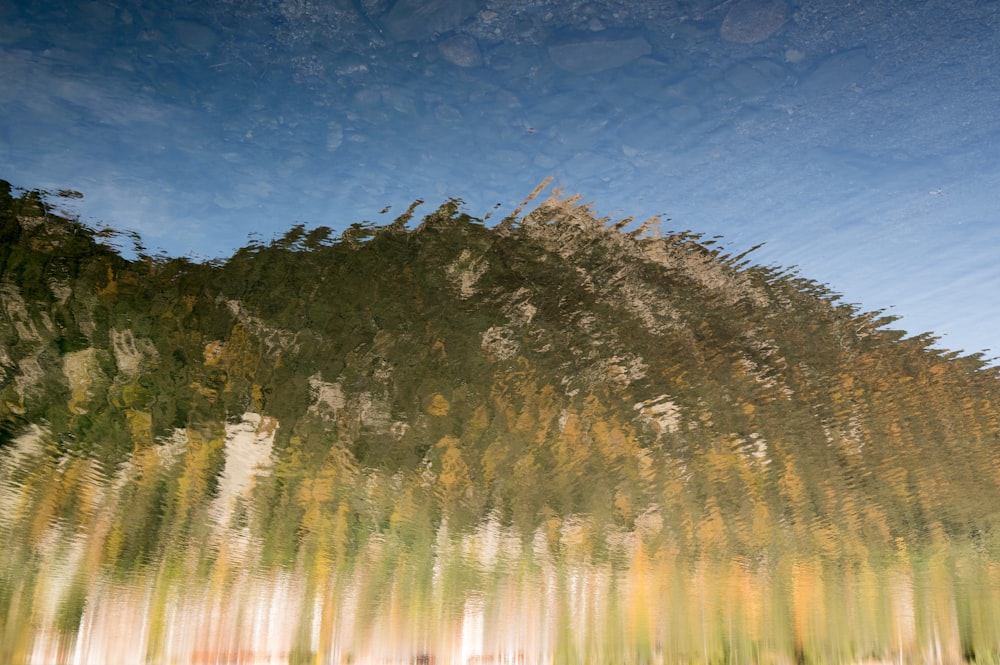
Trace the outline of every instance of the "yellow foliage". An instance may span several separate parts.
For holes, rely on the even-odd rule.
[[[99,295],[103,296],[116,294],[118,289],[118,284],[114,273],[112,267],[108,264],[106,273],[107,277],[107,282],[105,286],[97,291]]]
[[[832,524],[825,520],[820,524],[811,524],[814,545],[815,549],[820,552],[825,556],[833,558],[840,554],[842,550],[844,539],[838,529]]]
[[[808,499],[804,482],[796,470],[793,461],[788,458],[785,463],[785,468],[783,476],[780,482],[780,486],[782,493],[790,504],[794,506],[802,506],[806,504]]]
[[[487,485],[491,485],[496,479],[507,475],[507,470],[509,467],[509,450],[503,443],[501,439],[493,442],[487,447],[482,459],[483,479]]]
[[[116,520],[105,540],[105,558],[109,561],[115,561],[120,557],[124,544],[124,534],[123,525],[121,520]]]
[[[704,515],[698,526],[698,537],[701,542],[703,550],[708,558],[715,558],[724,553],[727,545],[727,540],[725,524],[721,511],[714,497],[709,497]]]
[[[188,433],[188,444],[184,458],[184,470],[177,482],[177,502],[178,514],[186,518],[194,507],[206,499],[208,492],[208,476],[209,466],[213,457],[213,452],[223,446],[224,442],[220,437],[207,440],[195,429],[190,429]]]
[[[824,627],[826,623],[825,610],[825,597],[822,565],[818,559],[797,561],[792,564],[791,579],[793,621],[793,633],[796,645],[800,650],[814,645],[825,637]]]
[[[470,440],[478,439],[485,431],[489,425],[489,413],[484,405],[480,405],[473,413],[466,426],[466,434]]]
[[[429,415],[440,417],[447,416],[451,406],[444,396],[439,393],[435,393],[431,398],[426,410]]]
[[[333,498],[334,490],[334,480],[331,473],[322,473],[317,477],[304,480],[300,486],[297,495],[297,501],[304,510],[301,524],[303,528],[313,533],[322,533],[326,515],[325,504]]]
[[[570,440],[576,440],[581,436],[582,432],[580,424],[580,419],[574,410],[567,410],[562,430],[563,436]]]
[[[222,357],[224,350],[224,345],[222,341],[215,340],[206,344],[203,351],[204,363],[207,366],[213,366],[218,365]]]
[[[222,540],[220,544],[218,553],[216,557],[211,576],[210,587],[213,591],[218,592],[224,589],[230,573],[233,567],[227,545],[226,541]]]
[[[338,506],[336,514],[334,518],[333,528],[331,537],[334,554],[338,560],[342,560],[346,557],[350,523],[349,524],[350,509],[345,501],[341,501]]]
[[[597,448],[606,462],[612,462],[621,455],[621,443],[623,439],[621,432],[613,428],[608,423],[601,421],[594,423],[591,429]]]
[[[152,426],[152,416],[147,412],[130,409],[125,413],[128,423],[133,444],[133,450],[137,450],[153,445]]]
[[[438,494],[445,505],[453,504],[464,495],[471,485],[468,467],[462,457],[461,452],[455,445],[449,445],[442,457],[442,466],[438,481]]]
[[[460,440],[456,436],[446,435],[439,440],[436,444],[436,447],[439,448],[445,449],[457,446],[460,444]]]
[[[252,340],[250,335],[246,330],[242,323],[236,323],[232,329],[228,339],[224,345],[224,360],[227,366],[236,367],[242,362],[254,357],[250,348]]]
[[[526,408],[519,413],[514,426],[515,430],[526,437],[530,437],[537,430],[535,418]]]
[[[334,484],[334,480],[331,474],[325,473],[317,477],[304,480],[301,485],[298,492],[298,499],[301,506],[306,507],[322,503],[330,500],[333,496]]]
[[[749,531],[749,540],[748,544],[753,547],[764,547],[770,542],[773,536],[772,531],[775,521],[771,515],[766,503],[762,500],[753,500],[752,509],[751,522],[751,527]]]

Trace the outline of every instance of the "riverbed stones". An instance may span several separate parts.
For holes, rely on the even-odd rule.
[[[808,75],[800,85],[800,89],[809,92],[838,92],[856,85],[860,82],[870,69],[873,63],[865,48],[855,48],[834,54],[821,61]]]
[[[551,60],[561,69],[576,74],[590,74],[617,68],[651,52],[651,47],[644,37],[637,35],[628,35],[606,36],[602,34],[582,36],[549,46],[548,50]]]
[[[785,70],[779,63],[766,59],[752,59],[736,64],[726,71],[725,79],[731,86],[744,95],[753,96],[765,94],[783,83],[786,76]]]
[[[775,33],[786,22],[787,6],[785,0],[737,0],[728,11],[724,19],[719,33],[723,39],[730,42],[744,44],[753,44],[764,41]]]
[[[438,49],[442,57],[450,63],[460,67],[468,68],[481,66],[483,62],[482,56],[477,41],[471,36],[464,34],[458,34],[447,38],[438,43]]]
[[[398,42],[431,39],[453,30],[480,10],[480,0],[398,0],[382,19],[382,23],[388,36]]]
[[[210,27],[202,22],[191,20],[182,19],[174,21],[173,26],[174,36],[177,42],[192,51],[199,53],[208,53],[214,48],[219,39],[219,35]]]

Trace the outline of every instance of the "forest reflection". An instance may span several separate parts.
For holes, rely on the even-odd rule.
[[[53,213],[37,191],[14,197],[0,190],[0,512],[0,662],[17,664],[352,663],[583,665],[1000,662],[1000,545],[995,527],[1000,496],[998,374],[981,360],[929,348],[931,338],[883,328],[889,317],[859,312],[813,281],[734,257],[690,232],[664,233],[654,220],[628,232],[570,199],[551,198],[529,213],[488,228],[447,203],[411,230],[407,216],[388,226],[355,225],[333,240],[330,229],[296,227],[269,245],[251,244],[222,264],[149,257],[127,262],[93,230]]]
[[[1000,633],[1000,567],[972,549],[932,548],[916,555],[902,548],[875,561],[844,561],[817,556],[753,562],[740,558],[685,561],[667,545],[652,545],[643,531],[605,533],[608,558],[597,562],[581,550],[588,522],[584,516],[538,529],[530,543],[492,519],[461,538],[450,537],[442,526],[429,552],[418,554],[391,537],[370,537],[354,568],[338,568],[321,557],[301,561],[296,570],[279,573],[252,572],[239,564],[242,554],[230,543],[216,550],[213,564],[200,574],[169,564],[122,581],[96,574],[88,584],[77,630],[66,630],[67,606],[84,571],[86,545],[79,541],[39,571],[33,585],[34,602],[16,599],[6,620],[3,652],[6,662],[55,663],[392,663],[523,664],[576,663],[920,663],[996,662]],[[18,626],[33,626],[33,633],[12,631]]]

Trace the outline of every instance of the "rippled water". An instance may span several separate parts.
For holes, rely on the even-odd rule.
[[[935,327],[972,351],[993,343],[998,275],[995,193],[1000,184],[996,2],[724,0],[542,2],[535,0],[217,0],[210,3],[26,1],[0,5],[0,177],[61,192],[58,204],[34,202],[0,220],[0,461],[0,665],[271,664],[553,665],[1000,663],[1000,550],[994,529],[1000,504],[1000,421],[995,376],[917,340],[883,354],[879,315],[827,308],[799,297],[824,290],[777,268],[741,273],[691,232],[601,236],[562,201],[570,232],[524,231],[532,257],[504,236],[410,252],[442,228],[401,241],[367,263],[353,259],[380,234],[368,222],[340,231],[389,204],[463,197],[475,214],[507,210],[543,178],[640,219],[660,212],[746,247],[767,241],[763,261],[794,263],[873,309],[896,303],[916,328]],[[75,256],[56,211],[65,204],[141,232],[128,266],[95,247]],[[233,264],[168,262],[141,243],[196,257],[224,255],[250,232],[255,240]],[[271,247],[255,239],[303,221]]]
[[[127,262],[93,241],[97,233],[53,215],[31,194],[4,200],[2,233],[16,232],[0,292],[3,390],[0,456],[0,663],[175,663],[727,663],[994,662],[1000,655],[1000,545],[995,536],[1000,480],[997,374],[979,359],[931,350],[925,337],[905,338],[794,274],[739,263],[688,234],[628,234],[570,201],[551,198],[518,222],[491,229],[445,206],[415,229],[356,227],[335,242],[297,227],[268,247],[252,246],[224,264],[195,265],[177,260]]]
[[[911,329],[949,334],[947,346],[973,352],[993,347],[998,286],[994,194],[1000,183],[1000,128],[993,110],[1000,102],[1000,74],[994,42],[1000,23],[994,3],[885,0],[863,7],[838,1],[732,0],[596,0],[592,2],[387,0],[214,0],[198,7],[162,1],[116,3],[18,0],[0,10],[0,67],[10,83],[0,93],[5,123],[0,129],[0,177],[27,187],[80,190],[85,218],[141,231],[148,247],[174,255],[223,256],[244,243],[247,232],[267,238],[297,221],[341,227],[424,196],[429,202],[461,197],[479,217],[500,202],[506,212],[545,176],[610,213],[671,216],[683,227],[722,234],[742,247],[765,243],[766,260],[802,267],[871,310],[895,305]]]
[[[616,663],[957,662],[964,658],[993,663],[1000,641],[1000,565],[968,548],[943,547],[912,554],[903,549],[883,557],[843,562],[818,556],[753,561],[737,556],[688,561],[666,545],[653,546],[659,516],[648,515],[631,531],[587,532],[590,520],[586,515],[542,525],[529,541],[493,517],[460,536],[450,535],[444,522],[424,547],[406,547],[395,535],[408,526],[362,538],[363,549],[349,566],[305,553],[292,568],[267,570],[255,564],[261,542],[238,531],[214,531],[206,540],[172,548],[173,556],[126,575],[92,565],[114,535],[99,512],[136,469],[120,468],[115,479],[102,479],[87,460],[53,459],[29,433],[4,453],[0,481],[5,545],[0,563],[0,652],[6,662],[53,663],[556,663]],[[59,509],[92,515],[88,530],[66,528],[53,504],[66,497],[35,495],[31,484],[42,470],[62,477],[59,487],[75,497]],[[605,556],[594,558],[588,539],[602,539]],[[27,554],[22,529],[29,529],[36,554]]]

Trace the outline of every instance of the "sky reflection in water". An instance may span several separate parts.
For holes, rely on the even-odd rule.
[[[944,346],[976,351],[996,346],[1000,253],[996,199],[1000,178],[1000,58],[996,49],[1000,15],[996,2],[786,2],[782,0],[692,0],[688,2],[592,2],[356,0],[246,2],[233,0],[208,3],[13,2],[0,9],[0,109],[0,176],[27,187],[77,188],[87,197],[78,207],[85,219],[141,231],[151,249],[205,257],[225,256],[255,232],[266,240],[298,221],[341,228],[363,218],[387,221],[413,199],[462,198],[473,215],[509,210],[546,175],[610,215],[667,215],[678,228],[722,234],[739,249],[766,242],[757,260],[801,266],[806,275],[829,284],[868,310],[895,306],[907,330],[944,333]]]

